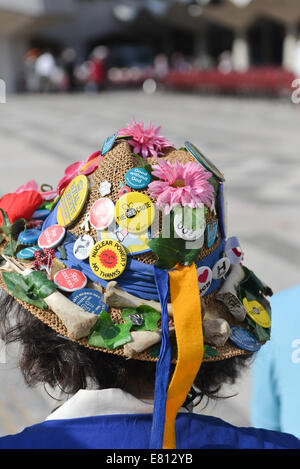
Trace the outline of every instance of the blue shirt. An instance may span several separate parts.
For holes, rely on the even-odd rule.
[[[253,387],[251,403],[251,424],[258,427],[291,433],[300,438],[300,284],[292,288],[282,291],[271,298],[272,313],[271,338],[260,350],[255,357],[252,369],[252,377]]]
[[[64,420],[50,420],[33,426],[16,435],[0,438],[0,449],[148,449],[149,445],[152,419],[152,414],[126,414],[122,415],[104,415],[92,417],[77,418]],[[300,449],[300,441],[291,435],[265,430],[250,428],[237,428],[217,418],[195,414],[183,413],[177,415],[176,424],[176,431],[177,449]]]

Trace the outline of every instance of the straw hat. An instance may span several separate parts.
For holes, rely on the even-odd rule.
[[[148,304],[161,313],[161,308],[152,267],[157,264],[170,272],[179,265],[193,265],[198,278],[198,290],[185,291],[187,303],[192,296],[199,295],[202,319],[204,343],[203,361],[220,360],[257,351],[270,335],[270,305],[265,297],[273,292],[242,264],[243,254],[237,238],[228,236],[226,222],[226,202],[224,198],[225,177],[193,144],[186,142],[182,148],[176,149],[163,137],[155,139],[158,134],[152,126],[153,141],[143,146],[135,130],[145,130],[141,124],[135,123],[105,141],[102,151],[95,154],[90,160],[95,165],[91,173],[82,166],[61,191],[41,229],[41,233],[53,225],[62,225],[65,231],[61,243],[68,254],[62,258],[58,245],[52,267],[51,281],[56,273],[69,267],[84,273],[88,283],[81,290],[88,288],[102,295],[106,311],[115,325],[128,323],[130,317],[132,329],[127,329],[127,341],[122,335],[121,346],[113,341],[107,346],[100,346],[92,339],[95,321],[90,323],[90,331],[79,337],[67,328],[68,323],[50,308],[42,309],[17,298],[24,308],[61,335],[86,347],[139,360],[157,361],[160,344],[159,334],[152,328],[148,336],[134,333],[148,328],[134,322],[134,311],[139,321],[146,323],[140,305]],[[99,254],[107,249],[104,242],[111,239],[113,247],[121,245],[126,260],[119,273],[115,267],[111,272],[107,264],[106,273],[99,274]],[[139,233],[139,214],[135,210],[136,228],[132,229],[131,218],[126,215],[128,209],[146,201],[151,205],[146,224]],[[77,239],[87,235],[92,236],[94,245],[88,259],[82,260],[74,255],[74,244]],[[75,215],[70,215],[73,203],[71,187],[75,180],[86,183],[82,199],[75,208]],[[113,209],[113,223],[107,227],[101,224],[96,201],[109,199],[109,204],[104,203],[104,211]],[[173,255],[169,256],[165,248],[174,242],[183,247],[182,242],[191,243],[187,251],[193,254],[192,258]],[[171,241],[156,242],[162,235],[162,213],[171,213]],[[60,284],[57,291],[70,301],[84,293],[66,291]],[[142,345],[138,344],[138,352],[130,346],[134,335],[142,337]],[[189,214],[200,223],[197,227],[186,225]],[[169,316],[170,335],[175,337],[173,315]],[[165,187],[164,204],[157,193],[157,187]],[[18,260],[19,266],[32,267],[35,263]],[[9,286],[1,276],[0,285],[9,292]],[[128,310],[133,299],[136,306],[124,316],[124,308]],[[185,186],[191,185],[192,189],[180,198]],[[161,318],[156,321],[157,329],[161,330]],[[176,348],[175,344],[172,362],[176,363]],[[171,201],[174,195],[177,202],[172,206]],[[119,258],[113,253],[118,268]],[[169,314],[172,301],[169,295]],[[120,227],[124,237],[120,241]],[[182,200],[186,200],[190,207],[185,204]],[[95,264],[91,259],[94,253]]]

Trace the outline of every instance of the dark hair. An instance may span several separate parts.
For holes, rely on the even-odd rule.
[[[62,391],[66,393],[74,394],[81,389],[87,388],[91,378],[100,389],[111,388],[120,388],[129,392],[132,387],[132,383],[141,387],[148,386],[154,388],[156,363],[131,359],[127,361],[124,357],[86,348],[58,334],[22,307],[11,296],[6,294],[0,288],[0,325],[1,337],[7,344],[18,341],[22,345],[19,365],[26,383],[30,386],[34,386],[40,383],[54,388],[58,385]],[[223,383],[234,383],[242,368],[247,365],[251,355],[232,357],[226,360],[203,363],[185,404],[187,405],[197,398],[199,403],[205,396],[209,398],[217,398]]]

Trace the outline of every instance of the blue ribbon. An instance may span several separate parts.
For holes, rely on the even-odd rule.
[[[169,280],[168,271],[165,271],[153,266],[155,280],[158,292],[159,299],[162,310],[162,339],[159,357],[157,362],[155,382],[154,403],[153,416],[149,449],[161,449],[163,445],[163,441],[166,409],[167,393],[169,382],[169,378],[171,358],[171,347],[169,337],[169,320],[167,307],[169,294]]]

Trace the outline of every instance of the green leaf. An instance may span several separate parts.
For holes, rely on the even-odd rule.
[[[163,269],[170,269],[176,265],[179,261],[180,255],[180,250],[182,245],[179,239],[165,238],[154,238],[148,242],[148,245],[156,255],[157,255],[158,259],[156,263],[156,266]]]
[[[27,225],[27,221],[24,219],[17,219],[16,222],[15,220],[11,226],[11,235],[14,236],[18,235],[26,226]]]
[[[140,331],[142,330],[155,331],[157,330],[157,323],[161,316],[159,312],[153,308],[147,305],[141,305],[136,308],[127,308],[123,309],[122,315],[122,319],[127,323],[131,323],[133,330]],[[138,314],[142,316],[144,320],[143,325],[139,326],[133,324],[130,319],[129,316],[134,314]]]
[[[0,209],[2,216],[2,225],[0,228],[1,231],[8,236],[11,232],[11,224],[7,214],[1,207]]]
[[[42,309],[47,309],[47,304],[41,299],[35,296],[30,290],[30,288],[26,281],[26,277],[22,276],[21,274],[15,273],[11,273],[3,272],[2,276],[7,288],[13,296],[27,303],[35,306]]]
[[[109,349],[111,350],[121,346],[131,341],[130,331],[132,324],[124,323],[126,324],[114,324],[108,312],[103,310],[100,315],[96,323],[91,332],[89,337],[88,344],[92,346]]]
[[[270,340],[271,330],[270,328],[264,328],[251,319],[249,316],[246,316],[246,322],[247,320],[246,329],[247,329],[255,335],[259,342],[264,342]]]
[[[218,351],[214,348],[208,345],[204,345],[204,358],[210,358],[214,357],[218,355]]]
[[[30,291],[32,291],[34,295],[39,297],[39,298],[43,299],[51,295],[57,288],[57,286],[47,278],[47,276],[45,272],[38,271],[34,271],[25,277],[27,283]]]
[[[58,252],[59,251],[61,258],[61,260],[66,260],[67,258],[67,254],[66,249],[64,245],[61,245],[57,247]]]

